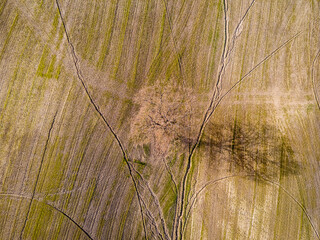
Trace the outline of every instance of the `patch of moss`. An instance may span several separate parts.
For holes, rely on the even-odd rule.
[[[46,76],[47,68],[48,63],[47,60],[49,53],[49,49],[47,45],[44,46],[46,47],[44,47],[42,55],[38,66],[37,73],[38,76],[44,77]]]
[[[124,12],[123,20],[120,31],[119,43],[116,56],[115,55],[114,65],[115,67],[113,71],[112,77],[113,79],[117,79],[120,82],[122,82],[122,80],[117,78],[117,76],[120,64],[121,58],[123,51],[123,44],[124,44],[127,27],[128,26],[129,16],[132,0],[128,0],[125,7]]]
[[[109,54],[110,46],[111,41],[114,29],[115,21],[112,19],[115,19],[116,10],[117,6],[117,0],[113,0],[111,4],[110,10],[109,10],[107,19],[108,25],[108,27],[104,37],[104,40],[98,61],[97,63],[97,67],[101,70],[102,70],[105,62],[106,56]]]
[[[52,78],[53,76],[54,69],[56,60],[56,55],[53,55],[50,62],[47,73],[44,75],[48,78]]]
[[[147,19],[149,7],[150,0],[148,0],[143,14],[143,21],[141,25],[141,28],[138,39],[137,48],[136,46],[137,51],[133,66],[133,71],[132,75],[131,80],[127,82],[127,86],[132,89],[137,88],[137,82],[136,82],[140,56],[140,52],[141,44],[143,40],[143,36],[145,25]]]
[[[53,37],[56,33],[58,28],[59,20],[59,13],[58,9],[57,9],[53,20],[51,33]]]
[[[0,2],[0,17],[2,13],[4,8],[6,5],[8,0],[2,0],[4,1]]]
[[[123,213],[121,217],[119,229],[118,234],[118,239],[123,239],[124,228],[127,220],[128,214],[132,206],[133,200],[135,196],[135,192],[136,193],[134,188],[132,188],[132,189],[127,195],[125,202],[127,203],[127,207]]]
[[[9,33],[8,33],[2,48],[0,55],[0,60],[1,60],[6,49],[10,41],[13,31],[17,25],[17,23],[19,19],[19,14],[17,13],[10,27]]]
[[[150,144],[143,144],[143,148],[144,152],[147,157],[150,157],[151,153]]]

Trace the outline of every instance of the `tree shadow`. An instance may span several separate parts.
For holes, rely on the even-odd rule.
[[[271,125],[256,126],[241,124],[236,122],[227,124],[220,124],[210,122],[207,126],[204,135],[201,140],[199,146],[209,159],[209,164],[216,169],[220,169],[224,166],[227,166],[227,171],[232,172],[240,172],[254,176],[273,178],[281,176],[296,175],[300,173],[303,168],[299,162],[295,158],[295,153],[291,146],[288,138],[280,132],[280,130]],[[178,139],[184,144],[188,145],[194,140],[185,138]]]

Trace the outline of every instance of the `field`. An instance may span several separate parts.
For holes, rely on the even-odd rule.
[[[320,239],[320,2],[316,0],[131,0],[20,0],[0,0],[0,239],[142,239],[307,240]]]

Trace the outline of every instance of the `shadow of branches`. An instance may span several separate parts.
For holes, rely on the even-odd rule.
[[[258,127],[235,122],[230,124],[224,124],[212,123],[208,124],[205,135],[200,144],[205,151],[209,156],[209,161],[213,166],[217,168],[223,164],[227,163],[228,167],[228,171],[241,171],[247,173],[270,178],[285,175],[299,174],[302,168],[301,164],[295,160],[295,153],[290,145],[289,139],[278,130],[275,126],[269,125],[265,125]]]

